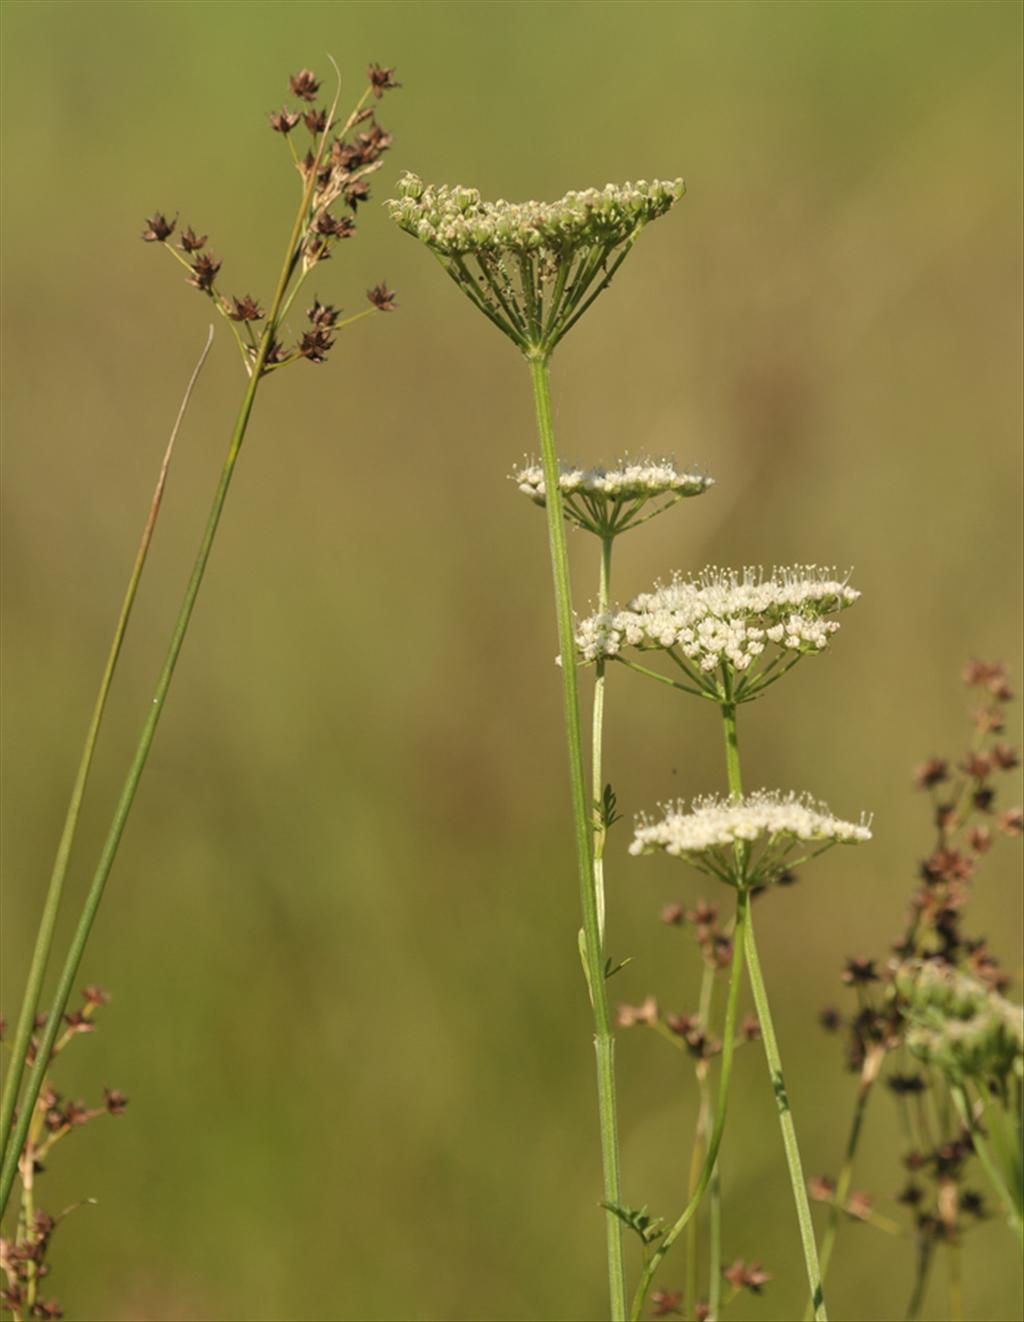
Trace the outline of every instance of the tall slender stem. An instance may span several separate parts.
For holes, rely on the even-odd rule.
[[[35,1103],[43,1084],[53,1046],[116,855],[159,722],[209,558],[265,364],[277,328],[285,292],[299,259],[300,241],[316,179],[316,167],[326,139],[325,134],[303,192],[265,326],[238,413],[206,525],[148,713],[107,836],[68,951],[45,1027],[42,1033],[16,1125],[4,1152],[0,1178],[0,1216],[5,1210],[16,1178],[19,1156],[27,1134]]]
[[[545,478],[547,520],[561,662],[564,718],[569,764],[579,886],[583,923],[585,964],[594,1020],[604,1201],[616,1205],[621,1201],[614,1065],[614,1041],[605,985],[605,965],[597,887],[593,868],[592,837],[593,812],[589,804],[584,770],[571,593],[557,453],[554,436],[547,357],[541,356],[529,359]],[[606,1216],[608,1273],[612,1321],[621,1322],[625,1317],[625,1277],[621,1225],[618,1217],[609,1211]]]
[[[604,940],[605,920],[604,854],[608,827],[600,807],[603,803],[603,727],[606,679],[606,659],[602,656],[596,661],[592,717],[592,795],[594,807],[593,863],[595,892],[597,900],[599,928],[602,944]],[[601,544],[601,551],[598,602],[598,613],[603,614],[607,611],[609,601],[611,564],[614,537],[603,537]]]
[[[781,1059],[758,955],[752,921],[746,930],[746,950],[749,978],[759,1021],[781,1129],[807,1273],[815,1322],[828,1322],[811,1214],[790,1104],[786,1089]]]
[[[744,937],[749,910],[749,891],[738,887],[735,925],[733,935],[733,952],[726,1006],[721,1063],[713,1126],[699,1180],[693,1195],[680,1216],[660,1242],[645,1267],[633,1299],[629,1322],[636,1322],[643,1310],[645,1298],[660,1263],[698,1209],[714,1172],[725,1126],[738,1012],[739,989],[743,975],[745,943]]]
[[[820,1261],[821,1280],[824,1285],[835,1244],[841,1215],[846,1203],[852,1179],[854,1161],[867,1105],[885,1053],[885,1048],[876,1044],[867,1053],[861,1071],[854,1111],[850,1127],[842,1166],[838,1175],[821,1248]],[[812,1305],[808,1304],[804,1322],[811,1322],[813,1315]]]
[[[64,889],[68,866],[103,716],[162,501],[174,446],[195,386],[212,345],[213,329],[211,325],[206,342],[189,380],[165,449],[140,542],[125,592],[87,731],[58,846],[35,942],[0,1106],[0,1147],[6,1142],[16,1106]]]

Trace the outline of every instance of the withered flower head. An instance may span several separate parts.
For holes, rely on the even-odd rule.
[[[270,114],[270,123],[273,130],[286,135],[294,129],[301,117],[299,113],[287,111],[287,107]]]
[[[682,1291],[657,1290],[652,1293],[650,1298],[652,1315],[656,1318],[666,1317],[672,1315],[679,1315],[682,1301]]]
[[[385,91],[400,88],[401,84],[394,80],[395,67],[385,68],[375,63],[371,63],[368,68],[368,78],[374,94],[377,99],[381,98]]]
[[[930,757],[916,768],[914,772],[914,783],[917,788],[922,789],[928,788],[947,780],[949,776],[948,764],[946,760],[938,757]]]
[[[772,1279],[759,1262],[746,1263],[741,1259],[737,1259],[730,1267],[723,1270],[723,1275],[736,1291],[748,1287],[754,1294],[759,1293],[763,1286]]]
[[[326,359],[326,355],[333,346],[334,342],[331,338],[327,329],[317,326],[304,333],[299,342],[298,347],[299,354],[314,363],[323,363]]]
[[[265,312],[251,296],[247,295],[240,300],[236,297],[232,299],[233,308],[228,311],[228,316],[235,321],[257,321],[263,319]]]
[[[865,985],[879,980],[879,975],[876,970],[874,960],[863,958],[852,957],[847,959],[842,974],[842,981],[848,985]]]
[[[835,1182],[829,1175],[812,1175],[807,1181],[808,1196],[814,1201],[823,1202],[831,1202],[835,1193]]]
[[[314,101],[321,84],[310,69],[305,68],[290,77],[290,87],[293,94],[303,100],[310,102]]]
[[[842,1018],[838,1010],[833,1007],[825,1007],[819,1012],[818,1019],[819,1024],[826,1032],[835,1032],[842,1026]]]
[[[195,259],[192,268],[192,274],[186,278],[186,282],[203,292],[211,292],[214,281],[221,267],[221,262],[211,253],[200,253]]]
[[[685,909],[683,905],[677,902],[664,905],[659,914],[660,921],[668,925],[672,925],[677,926],[682,925],[685,914]]]
[[[370,196],[370,190],[368,184],[362,179],[345,184],[342,190],[346,204],[355,212],[359,204],[368,200]]]
[[[155,212],[153,216],[146,221],[147,229],[141,234],[142,240],[149,242],[163,242],[169,237],[176,227],[176,220],[168,220],[161,212]]]
[[[329,304],[321,304],[318,299],[314,299],[314,303],[307,311],[306,316],[315,327],[328,328],[334,326],[341,310]]]
[[[388,289],[384,281],[367,291],[366,297],[372,305],[379,310],[385,312],[397,309],[396,292]]]
[[[356,227],[354,221],[348,217],[340,218],[333,216],[328,210],[323,210],[317,214],[313,224],[313,230],[318,234],[342,239],[349,238],[355,231]]]
[[[867,1220],[870,1216],[873,1209],[873,1200],[867,1192],[862,1190],[853,1190],[848,1198],[845,1209],[848,1215],[860,1220]]]
[[[1007,771],[1015,769],[1021,762],[1016,750],[1001,741],[995,745],[991,751],[992,760],[1000,770]]]
[[[761,1029],[759,1021],[755,1015],[746,1015],[740,1025],[740,1035],[746,1041],[755,1041],[761,1039]]]
[[[207,235],[198,236],[190,226],[181,231],[180,242],[181,249],[187,253],[192,253],[201,250],[205,244],[207,239]]]
[[[127,1106],[129,1099],[120,1090],[104,1088],[104,1099],[107,1112],[112,1115],[119,1115],[123,1114]]]
[[[323,133],[328,125],[327,111],[322,108],[312,108],[303,115],[304,122],[311,135],[318,136]]]
[[[102,988],[96,985],[92,984],[83,989],[82,994],[85,1003],[97,1007],[109,1003],[110,999],[110,995]]]

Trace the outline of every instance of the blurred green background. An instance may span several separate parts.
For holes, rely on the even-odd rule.
[[[853,567],[863,596],[833,648],[743,714],[747,782],[814,790],[842,813],[875,811],[876,843],[830,857],[759,910],[763,953],[808,1170],[836,1169],[853,1085],[814,1019],[848,954],[885,954],[929,838],[927,807],[909,789],[914,761],[965,743],[961,662],[972,653],[1020,664],[1021,6],[1008,3],[4,3],[4,1003],[12,1015],[85,724],[164,439],[208,323],[208,309],[164,255],[137,238],[156,207],[210,233],[226,290],[268,298],[294,205],[285,146],[266,127],[293,70],[337,57],[354,97],[369,59],[396,65],[404,87],[381,104],[397,143],[375,185],[379,202],[402,168],[504,197],[549,197],[606,180],[685,174],[688,197],[644,237],[617,281],[557,353],[554,387],[562,453],[591,462],[648,449],[706,465],[720,485],[620,543],[615,584],[627,596],[677,567],[807,560]],[[119,1085],[133,1100],[124,1120],[94,1125],[56,1154],[44,1205],[96,1197],[54,1240],[52,1286],[75,1319],[591,1319],[603,1315],[604,1291],[590,1022],[575,948],[578,923],[543,518],[505,477],[534,441],[527,371],[428,258],[371,204],[315,291],[352,309],[379,278],[398,288],[402,310],[347,331],[328,365],[290,370],[263,389],[213,562],[83,974],[114,994],[100,1032],[66,1057],[60,1082],[76,1096]],[[242,388],[234,350],[222,325],[185,429],[89,799],[70,894],[80,897],[146,706]],[[742,1051],[724,1163],[725,1255],[762,1258],[776,1278],[761,1299],[739,1299],[731,1317],[790,1320],[802,1311],[801,1268],[780,1143],[759,1052]],[[724,783],[715,714],[616,671],[610,676],[609,769],[625,813]],[[680,1206],[694,1113],[692,1073],[649,1033],[619,1039],[626,1196],[666,1214]],[[610,906],[614,953],[635,955],[612,996],[692,1009],[700,972],[689,941],[656,921],[662,903],[708,891],[673,860],[628,860],[625,825],[611,837]],[[901,1317],[910,1290],[910,1246],[853,1225],[841,1237],[830,1290],[834,1319]],[[1020,1285],[1007,1229],[993,1220],[971,1235],[964,1268],[970,1317],[1017,1317]],[[1020,965],[1019,857],[1008,843],[985,866],[973,920],[1016,974]],[[858,1181],[885,1202],[902,1181],[891,1099],[873,1103]],[[596,590],[594,547],[573,538],[581,606]],[[949,1316],[941,1263],[924,1314]]]

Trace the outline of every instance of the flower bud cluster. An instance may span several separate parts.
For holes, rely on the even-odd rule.
[[[558,481],[565,517],[573,524],[601,536],[610,537],[634,527],[675,504],[680,499],[702,494],[714,484],[714,479],[702,473],[679,469],[670,458],[632,460],[625,456],[610,468],[596,467],[587,469],[563,463]],[[529,460],[511,474],[519,489],[541,508],[546,505],[545,477],[540,464]],[[655,508],[644,511],[651,500],[661,500]]]
[[[425,185],[415,174],[406,173],[399,182],[396,197],[387,203],[390,216],[403,229],[445,257],[455,257],[481,253],[494,256],[511,253],[517,255],[546,254],[557,260],[579,248],[592,247],[611,249],[629,240],[642,226],[666,213],[684,193],[683,180],[627,183],[569,193],[555,203],[484,201],[474,188]]]
[[[906,1041],[915,1055],[938,1066],[955,1077],[997,1078],[1024,1077],[1024,1007],[1016,1006],[976,978],[941,961],[914,961],[905,962],[895,973],[895,986],[911,1024]]]
[[[625,648],[677,650],[701,672],[712,672],[725,662],[736,672],[745,672],[770,647],[800,655],[822,651],[840,624],[829,617],[856,601],[861,594],[831,572],[810,566],[777,569],[767,578],[759,569],[745,568],[742,572],[708,567],[697,579],[678,576],[668,585],[636,597],[624,608],[592,616],[579,624],[576,643],[584,661],[616,656]]]

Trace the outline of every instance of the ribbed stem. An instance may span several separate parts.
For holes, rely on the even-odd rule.
[[[592,716],[592,797],[595,808],[595,822],[593,840],[593,867],[600,936],[603,944],[605,927],[605,893],[603,864],[607,831],[607,826],[597,807],[603,803],[603,728],[606,681],[606,659],[602,656],[596,661]],[[609,600],[613,537],[602,538],[597,610],[600,615],[607,611]]]
[[[724,1025],[721,1065],[712,1131],[697,1186],[682,1214],[659,1243],[644,1271],[634,1296],[630,1313],[630,1322],[634,1322],[641,1317],[646,1296],[661,1261],[697,1211],[714,1172],[725,1126],[738,1012],[739,989],[743,974],[745,943],[744,938],[749,909],[749,892],[738,888],[736,914],[733,936],[733,951]]]
[[[815,1322],[828,1322],[809,1202],[790,1105],[786,1089],[781,1059],[758,955],[753,926],[751,922],[747,927],[746,942],[749,978],[759,1021],[777,1109],[799,1228]]]
[[[799,1154],[795,1129],[785,1086],[782,1064],[757,950],[752,919],[747,922],[745,937],[748,972],[773,1087],[807,1271],[815,1322],[827,1322],[822,1282],[808,1197]],[[732,702],[731,675],[723,666],[723,678],[726,699],[722,705],[728,786],[731,798],[740,800],[743,792],[736,722],[736,705]],[[745,886],[749,847],[737,843],[736,852],[741,885]]]
[[[618,1205],[621,1200],[614,1069],[614,1042],[605,984],[605,966],[600,915],[591,844],[593,813],[588,797],[583,758],[571,592],[557,456],[552,417],[547,357],[529,359],[545,479],[547,521],[561,663],[564,721],[568,753],[584,943],[584,957],[594,1021],[604,1202]],[[625,1279],[621,1222],[610,1211],[606,1215],[608,1273],[612,1322],[622,1322],[625,1317]]]
[[[143,532],[121,606],[85,740],[64,823],[38,928],[20,1013],[13,1041],[0,1111],[0,1149],[6,1143],[15,1109],[51,949],[72,849],[103,716],[161,504],[175,442],[195,386],[212,344],[213,326],[186,388],[163,457]]]

